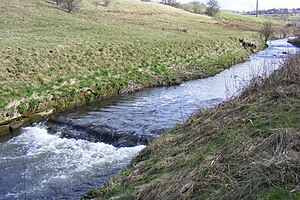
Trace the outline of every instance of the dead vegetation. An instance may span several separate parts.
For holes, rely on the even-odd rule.
[[[178,127],[156,139],[133,160],[130,167],[122,171],[119,175],[108,182],[101,188],[90,191],[84,198],[109,199],[300,199],[300,123],[300,54],[286,60],[284,67],[265,80],[254,80],[250,87],[245,90],[240,97],[231,100],[213,109],[201,111],[190,119],[186,124]]]

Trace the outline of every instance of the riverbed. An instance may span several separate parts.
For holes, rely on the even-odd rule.
[[[162,87],[150,89],[130,95],[117,96],[89,104],[52,116],[43,122],[29,127],[22,128],[19,134],[0,143],[0,199],[79,199],[87,190],[101,185],[110,177],[129,164],[131,159],[149,143],[153,138],[157,137],[164,131],[184,122],[187,118],[200,109],[204,109],[215,106],[230,98],[239,94],[249,83],[253,77],[265,77],[278,68],[286,57],[297,52],[297,48],[287,43],[287,39],[269,41],[268,48],[251,56],[249,61],[236,65],[212,77],[186,82],[178,86]]]

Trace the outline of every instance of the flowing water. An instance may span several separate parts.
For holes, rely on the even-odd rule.
[[[126,166],[135,155],[146,146],[152,138],[182,122],[199,109],[215,106],[226,99],[238,94],[249,82],[254,77],[259,76],[263,77],[278,69],[284,58],[291,54],[297,53],[298,49],[287,43],[286,39],[269,41],[269,47],[261,52],[252,55],[250,61],[236,65],[220,73],[213,77],[186,82],[177,86],[155,88],[134,94],[115,97],[100,101],[53,116],[45,122],[34,126],[23,128],[19,135],[0,143],[0,199],[77,199],[88,190],[102,184],[110,177]]]

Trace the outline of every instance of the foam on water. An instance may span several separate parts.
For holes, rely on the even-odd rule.
[[[47,128],[41,125],[24,128],[22,134],[12,139],[6,143],[0,145],[0,166],[7,168],[1,170],[9,170],[12,174],[5,173],[7,177],[0,177],[0,183],[2,179],[6,179],[5,182],[10,184],[6,187],[1,186],[0,195],[0,199],[13,198],[19,198],[26,193],[29,197],[31,193],[42,193],[54,187],[61,186],[66,187],[66,184],[80,184],[79,181],[99,178],[100,174],[105,174],[109,175],[113,169],[118,169],[126,166],[129,162],[144,146],[138,146],[130,148],[115,148],[114,146],[101,143],[94,143],[83,140],[60,138],[58,133],[54,135],[48,133]],[[15,152],[16,157],[6,156],[7,152]],[[58,191],[52,191],[55,193],[63,193]],[[17,174],[13,174],[20,171],[23,173]],[[24,190],[20,192],[20,187]],[[23,167],[23,170],[18,169]],[[12,163],[16,166],[11,165]],[[14,185],[14,187],[9,186]]]
[[[104,126],[117,131],[137,133],[141,135],[155,135],[166,129],[170,128],[187,119],[192,113],[201,108],[214,106],[227,99],[239,94],[243,88],[247,85],[253,77],[264,77],[280,67],[280,63],[290,54],[296,53],[299,49],[292,46],[284,40],[270,41],[269,48],[251,56],[251,60],[237,65],[220,73],[213,77],[186,82],[179,86],[164,87],[148,90],[132,95],[112,98],[77,109],[68,113],[64,113],[56,118],[67,130],[75,135],[80,134],[87,134]],[[134,155],[138,153],[145,146],[138,146],[131,148],[115,148],[114,146],[102,143],[94,143],[83,140],[61,138],[60,133],[50,134],[45,126],[37,125],[38,126],[23,128],[22,134],[6,142],[0,144],[0,199],[77,199],[88,190],[105,182],[109,177],[128,164]],[[60,124],[58,130],[62,130]]]

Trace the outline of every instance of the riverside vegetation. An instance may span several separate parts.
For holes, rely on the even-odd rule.
[[[227,14],[227,18],[213,18],[203,15],[194,14],[165,5],[132,0],[112,1],[108,7],[95,5],[93,0],[87,0],[81,1],[80,11],[70,14],[63,10],[52,1],[40,0],[1,0],[0,5],[0,69],[0,86],[1,90],[0,101],[0,124],[5,125],[12,119],[29,116],[38,112],[55,110],[76,106],[80,104],[113,95],[131,92],[154,86],[177,84],[186,80],[205,77],[213,75],[236,63],[246,60],[250,53],[263,49],[264,45],[257,32],[262,23],[261,19],[257,19],[249,17],[238,19],[239,15]]]
[[[263,48],[264,44],[257,32],[262,24],[254,18],[239,19],[238,15],[225,14],[228,18],[211,18],[206,16],[193,14],[167,6],[130,0],[114,1],[109,7],[95,6],[92,0],[82,0],[81,11],[70,15],[50,1],[36,0],[1,0],[0,5],[0,39],[0,61],[1,72],[0,121],[5,121],[16,117],[30,115],[36,112],[73,106],[89,101],[120,93],[132,92],[147,87],[179,83],[185,80],[210,76],[217,73],[233,64],[247,59],[249,54]],[[157,138],[132,161],[131,165],[102,187],[91,191],[82,198],[114,199],[158,199],[165,198],[200,199],[235,199],[244,198],[293,199],[300,198],[299,187],[299,111],[299,90],[300,64],[299,55],[287,61],[286,67],[274,74],[266,80],[255,82],[239,97],[210,110],[200,112],[181,125]]]
[[[122,171],[108,182],[102,188],[92,190],[83,197],[83,199],[203,199],[286,199],[300,199],[300,182],[299,178],[300,166],[300,88],[300,53],[286,60],[282,68],[263,80],[259,79],[253,80],[249,87],[245,89],[241,95],[222,104],[213,109],[201,111],[193,116],[185,123],[163,134],[157,138],[147,147],[131,162],[130,166]]]
[[[288,41],[290,43],[298,47],[300,47],[300,37],[298,37],[293,39],[292,39]]]

